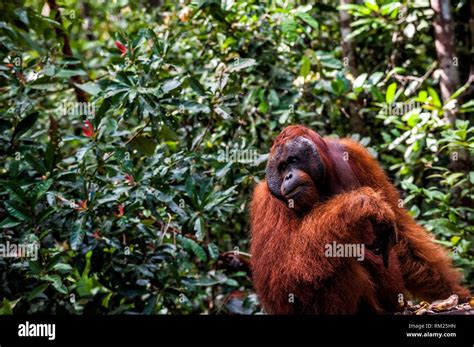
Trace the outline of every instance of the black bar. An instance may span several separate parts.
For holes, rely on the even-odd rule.
[[[142,344],[146,343],[171,344],[246,344],[250,343],[261,344],[286,344],[290,345],[306,343],[315,344],[321,343],[328,344],[425,345],[474,346],[474,316],[373,316],[369,317],[347,316],[2,316],[0,320],[0,343],[2,347],[9,344],[79,344],[87,343],[110,344]],[[18,337],[19,325],[27,322],[36,324],[55,323],[55,341],[49,341],[47,337]],[[455,333],[456,337],[408,337],[406,333]],[[418,327],[409,328],[409,323]]]

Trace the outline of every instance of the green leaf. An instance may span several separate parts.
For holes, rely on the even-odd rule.
[[[37,223],[41,223],[43,221],[56,211],[56,209],[52,207],[47,207],[49,208],[44,209],[36,216],[37,222]]]
[[[377,12],[379,9],[379,7],[376,1],[374,0],[365,0],[364,3],[365,6],[371,10],[375,12]]]
[[[111,98],[106,98],[108,99],[104,99],[100,106],[98,111],[96,112],[95,121],[98,122],[102,119],[105,114],[111,107],[110,107],[112,102]]]
[[[456,181],[465,176],[465,174],[463,173],[452,173],[446,177],[446,183],[450,186],[452,186]]]
[[[327,68],[334,69],[340,69],[342,68],[342,64],[340,60],[334,58],[334,57],[327,55],[318,55],[319,61],[322,66]]]
[[[199,81],[199,80],[192,76],[189,76],[188,79],[189,83],[191,87],[198,95],[203,96],[206,94],[206,90],[205,89]]]
[[[472,84],[472,82],[469,82],[468,80],[468,82],[455,91],[449,98],[449,100],[452,100],[457,98],[462,94],[468,89],[471,88]]]
[[[213,243],[209,243],[208,245],[208,249],[209,255],[212,260],[217,260],[219,256],[219,251],[218,246]]]
[[[227,119],[231,118],[232,110],[229,108],[225,106],[219,105],[214,108],[214,110],[215,112],[224,119]]]
[[[182,82],[179,78],[174,78],[176,79],[171,79],[164,82],[161,86],[162,91],[166,94],[167,93],[181,86]]]
[[[38,261],[29,261],[29,263],[28,265],[31,271],[34,275],[40,275],[42,270],[40,266]]]
[[[268,98],[269,101],[272,106],[272,107],[277,108],[280,104],[280,99],[277,92],[273,89],[270,89],[269,93]]]
[[[368,74],[367,73],[363,73],[357,77],[353,83],[353,88],[355,91],[359,91],[362,89],[363,85],[366,80],[368,76]]]
[[[72,266],[68,264],[62,263],[58,263],[53,266],[53,269],[60,272],[69,272],[73,270]]]
[[[283,21],[281,25],[281,29],[283,33],[287,40],[291,42],[295,42],[298,38],[298,31],[297,33],[298,27],[297,22],[292,18],[288,18]]]
[[[0,222],[0,228],[10,228],[14,227],[23,223],[23,221],[19,221],[10,217],[6,217],[3,221]]]
[[[429,87],[427,88],[428,92],[428,93],[431,98],[431,102],[434,106],[439,107],[443,106],[442,105],[442,103],[438,95],[438,94],[433,88]]]
[[[57,72],[56,72],[55,76],[59,78],[64,78],[68,79],[75,76],[85,76],[87,75],[85,71],[81,70],[70,70],[62,69]]]
[[[12,136],[12,140],[20,136],[32,128],[38,119],[39,113],[37,112],[33,112],[35,113],[30,114],[20,121],[18,125],[16,126]]]
[[[371,10],[365,6],[353,4],[344,4],[340,6],[339,5],[339,9],[349,11],[355,11],[365,15],[369,15],[371,12]]]
[[[226,18],[225,20],[226,13],[223,11],[219,1],[211,0],[203,0],[202,2],[201,0],[198,9],[201,9],[208,8],[210,14],[216,19],[221,22],[226,23],[227,23]]]
[[[44,175],[47,171],[46,167],[44,166],[44,162],[37,159],[39,158],[37,157],[30,152],[26,152],[24,156],[25,160],[36,170],[40,173]]]
[[[208,261],[207,260],[207,255],[205,251],[199,244],[192,240],[191,241],[191,249],[198,259],[204,262]]]
[[[169,127],[165,125],[162,125],[159,132],[159,137],[161,140],[170,141],[177,141],[179,140],[179,136],[178,135],[174,130]]]
[[[93,96],[94,96],[98,95],[101,91],[101,89],[99,85],[95,83],[89,82],[90,83],[80,84],[74,83],[75,86],[80,89]]]
[[[428,94],[425,90],[421,90],[418,94],[416,100],[417,101],[423,103],[425,103],[427,99],[428,95]]]
[[[387,89],[385,97],[386,101],[387,104],[391,104],[394,100],[395,95],[397,88],[397,84],[396,82],[392,82]]]
[[[0,309],[0,315],[12,315],[13,313],[12,306],[10,302],[10,301],[5,298],[3,300],[3,304],[1,308]]]
[[[47,276],[43,276],[42,279],[52,283],[53,287],[59,292],[62,294],[68,294],[68,291],[66,287],[63,283],[60,276],[58,275],[45,275]]]
[[[192,113],[200,113],[200,112],[208,114],[211,110],[208,106],[203,104],[191,101],[182,101],[178,103],[180,109],[186,110]]]
[[[383,77],[384,73],[379,71],[374,73],[369,77],[368,82],[369,84],[374,85],[374,86],[378,84]]]
[[[196,236],[199,241],[202,241],[204,237],[203,226],[204,222],[203,222],[202,218],[198,217],[195,222],[194,225],[194,231]]]
[[[27,12],[24,8],[18,8],[14,10],[14,12],[20,20],[23,23],[28,26],[30,25]]]
[[[371,86],[369,89],[372,94],[376,99],[377,101],[382,102],[383,102],[385,98],[384,97],[382,93],[380,91],[376,86]]]
[[[180,236],[180,240],[183,246],[186,250],[191,250],[197,257],[197,258],[203,262],[207,262],[207,255],[205,251],[198,243],[191,239],[187,238],[183,236]]]
[[[107,294],[104,298],[101,303],[102,306],[108,309],[109,308],[109,304],[110,300],[114,294],[114,292],[111,292]]]
[[[239,282],[234,279],[229,278],[229,279],[226,280],[225,284],[230,286],[237,287],[239,286]]]
[[[185,190],[187,195],[191,200],[196,195],[195,192],[195,183],[191,175],[186,179],[185,184]]]
[[[83,222],[83,219],[81,218],[74,223],[70,233],[70,240],[69,240],[71,247],[72,250],[78,250],[79,248],[82,244],[85,233],[82,226]]]
[[[32,190],[29,194],[30,196],[34,197],[34,202],[38,202],[44,194],[46,194],[53,183],[53,179],[47,179],[36,184]]]
[[[225,282],[219,279],[209,278],[191,278],[187,279],[183,279],[183,283],[190,286],[211,286]]]
[[[21,187],[21,186],[16,183],[12,181],[2,181],[0,184],[4,186],[10,193],[15,200],[23,204],[27,204],[27,198],[25,193]]]
[[[56,141],[50,141],[47,145],[46,150],[44,156],[44,164],[48,171],[52,173],[54,166],[58,149],[57,143],[54,142]]]
[[[10,215],[21,221],[31,221],[31,218],[27,211],[23,208],[19,206],[14,205],[12,202],[5,202],[5,205],[6,209]]]
[[[50,283],[45,283],[38,286],[31,290],[27,297],[27,301],[30,301],[34,299],[42,293],[49,287]]]
[[[453,246],[457,245],[461,239],[461,237],[457,236],[452,236],[450,240]]]
[[[461,108],[461,110],[469,110],[469,112],[473,112],[472,111],[474,107],[474,99],[472,100],[470,100],[462,105]]]
[[[310,61],[308,57],[305,55],[302,56],[301,64],[300,75],[304,77],[305,77],[309,74],[311,67]]]
[[[350,26],[353,27],[359,26],[362,25],[369,24],[373,22],[373,18],[364,18],[351,22]]]
[[[230,199],[234,193],[235,189],[237,186],[235,185],[230,187],[224,191],[221,192],[221,191],[213,195],[209,202],[204,206],[204,210],[206,211],[210,211],[214,208],[228,199]]]
[[[367,31],[369,31],[370,27],[370,25],[363,25],[357,29],[352,31],[351,32],[348,36],[347,34],[347,40],[349,40],[353,38],[358,36]]]
[[[382,15],[388,15],[402,6],[400,2],[392,2],[394,3],[389,3],[382,6],[380,11]]]
[[[155,141],[151,138],[144,135],[142,135],[137,137],[131,141],[130,145],[142,154],[145,155],[150,156],[154,154],[155,153],[155,149],[157,145]]]
[[[319,30],[319,25],[317,21],[309,14],[304,12],[298,12],[297,11],[296,16],[302,20],[307,24],[311,26],[316,32]]]

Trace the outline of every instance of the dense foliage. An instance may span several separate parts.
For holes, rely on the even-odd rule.
[[[402,193],[406,207],[444,245],[451,248],[454,261],[463,271],[466,283],[474,284],[473,228],[472,223],[474,129],[468,120],[474,109],[466,84],[445,104],[440,99],[432,25],[433,13],[427,1],[369,1],[346,8],[351,15],[351,37],[356,45],[357,69],[350,72],[343,58],[338,4],[328,0],[305,5],[290,1],[261,2],[248,0],[182,3],[155,1],[58,1],[45,1],[3,1],[0,6],[0,243],[39,243],[38,258],[0,258],[0,313],[134,313],[157,314],[184,313],[260,313],[245,261],[248,242],[247,207],[253,186],[264,174],[266,156],[273,137],[286,125],[300,123],[330,136],[353,136],[371,149]],[[467,80],[470,55],[463,35],[459,35],[459,68],[462,81]],[[358,134],[352,130],[347,114],[355,111],[362,116],[364,127]],[[465,2],[454,1],[455,20],[459,17]],[[456,123],[446,122],[446,112],[456,112]],[[233,155],[246,151],[251,160]]]

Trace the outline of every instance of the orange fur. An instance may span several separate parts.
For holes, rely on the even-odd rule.
[[[277,137],[270,153],[279,145],[298,136],[303,136],[315,143],[326,169],[325,182],[330,196],[316,203],[310,211],[302,216],[296,214],[283,202],[271,194],[265,181],[260,182],[255,189],[251,205],[252,267],[254,287],[266,312],[277,314],[307,313],[314,314],[349,314],[367,311],[379,313],[396,311],[400,293],[430,300],[448,297],[453,292],[463,297],[468,296],[469,292],[459,284],[460,275],[452,268],[450,259],[441,247],[433,243],[426,231],[416,223],[404,209],[399,207],[399,194],[378,164],[362,146],[351,140],[324,139],[312,131],[301,126],[293,126],[287,128]],[[352,258],[325,257],[324,246],[335,241],[341,244],[371,244],[375,237],[374,226],[378,223],[395,223],[398,233],[399,243],[390,250],[388,268],[384,267],[379,256],[366,249],[364,262]],[[344,162],[342,155],[348,156],[348,161]]]

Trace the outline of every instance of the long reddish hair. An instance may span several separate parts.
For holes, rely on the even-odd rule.
[[[349,139],[341,140],[322,138],[312,130],[299,126],[290,126],[283,130],[272,146],[270,157],[275,154],[276,148],[301,135],[315,144],[322,163],[325,167],[325,182],[321,182],[332,197],[316,201],[313,209],[302,216],[295,215],[285,202],[275,197],[270,190],[266,181],[262,181],[255,187],[250,208],[251,230],[251,264],[254,287],[265,310],[270,313],[284,314],[295,313],[324,313],[329,314],[356,313],[361,311],[360,305],[368,307],[373,312],[393,312],[399,308],[397,298],[402,294],[430,300],[445,298],[455,292],[461,298],[469,297],[469,291],[460,285],[460,274],[454,269],[446,251],[432,241],[431,237],[399,203],[400,195],[377,162],[363,146]],[[324,251],[327,243],[372,245],[379,232],[385,232],[393,226],[399,241],[390,251],[388,263],[384,264],[380,256],[365,248],[365,261],[359,262],[352,258],[326,256]]]

